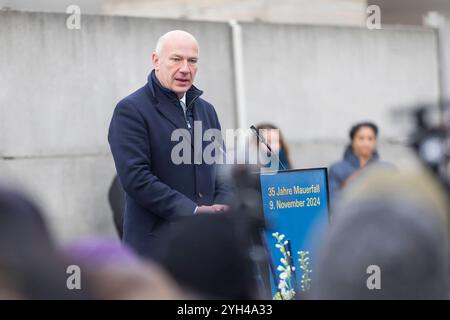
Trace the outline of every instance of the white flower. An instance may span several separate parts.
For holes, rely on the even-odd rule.
[[[291,267],[292,271],[295,271],[295,267],[293,266]]]
[[[285,237],[285,235],[283,234],[281,234],[278,239],[280,240],[278,241],[282,241]]]
[[[286,268],[285,271],[288,277],[290,277],[291,273],[291,272],[290,268]]]
[[[280,272],[280,279],[284,280],[288,278],[286,277],[288,277],[286,272],[282,272],[281,274]]]
[[[283,247],[279,244],[275,244],[275,247],[279,249]]]
[[[284,291],[281,292],[281,293],[283,297],[284,300],[291,300],[295,295],[295,291],[292,289],[291,289],[287,291],[282,292]]]
[[[278,286],[279,289],[282,290],[285,288],[287,288],[287,284],[286,281],[282,280],[281,280]]]
[[[277,267],[277,270],[281,272],[281,271],[285,271],[285,268],[284,267],[280,265],[280,266]]]
[[[284,245],[288,245],[288,241],[286,241],[288,240],[284,241]]]
[[[277,232],[273,233],[272,232],[272,236],[276,238],[278,238],[279,233]]]

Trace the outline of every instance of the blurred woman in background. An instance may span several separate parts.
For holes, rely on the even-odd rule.
[[[337,200],[340,191],[354,178],[361,173],[364,168],[371,164],[379,161],[379,155],[376,147],[377,145],[378,129],[377,125],[371,122],[361,122],[352,127],[349,134],[351,142],[346,149],[342,160],[332,164],[329,170],[329,188],[330,200],[332,204]]]
[[[292,165],[289,156],[289,150],[279,128],[272,124],[267,123],[263,123],[256,126],[258,132],[266,141],[272,150],[273,153],[277,153],[281,164],[279,166],[280,169],[283,169],[283,165],[287,169],[291,169]],[[260,144],[261,150],[265,150],[269,153],[266,147],[261,143]],[[264,167],[270,167],[272,163],[264,164]]]

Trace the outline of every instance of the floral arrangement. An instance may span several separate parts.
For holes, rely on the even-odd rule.
[[[299,259],[298,259],[300,267],[300,268],[303,272],[301,278],[301,289],[302,291],[306,291],[310,289],[311,282],[311,278],[310,275],[312,271],[309,267],[309,259],[308,254],[309,256],[309,251],[298,251]]]
[[[279,249],[282,255],[280,259],[281,264],[276,269],[280,272],[279,277],[279,281],[277,287],[277,292],[272,299],[276,300],[291,300],[295,299],[297,293],[296,292],[297,285],[296,280],[294,261],[291,255],[290,242],[286,239],[284,234],[280,234],[276,232],[271,235],[277,240],[275,247]],[[298,251],[299,258],[298,259],[300,268],[302,272],[300,289],[303,291],[310,290],[311,280],[310,275],[312,271],[309,267],[309,251]]]

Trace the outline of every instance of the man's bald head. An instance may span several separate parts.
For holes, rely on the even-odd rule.
[[[159,38],[156,45],[155,52],[157,54],[161,56],[164,45],[168,42],[191,42],[191,43],[196,45],[197,47],[198,52],[199,50],[199,46],[197,41],[195,37],[191,34],[185,31],[181,30],[173,30],[166,33]]]
[[[155,51],[152,56],[152,60],[154,67],[156,76],[163,87],[165,87],[173,91],[181,98],[192,85],[197,71],[197,65],[199,53],[199,46],[197,40],[188,32],[180,30],[175,30],[166,33],[160,37],[157,43]]]

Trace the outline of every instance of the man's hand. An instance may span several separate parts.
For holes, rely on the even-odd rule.
[[[215,205],[207,206],[200,206],[198,207],[196,212],[197,214],[210,213],[217,213],[224,212],[229,210],[229,206],[228,205],[218,204],[213,204]]]
[[[212,206],[199,206],[197,209],[196,214],[213,213],[214,213],[214,208],[213,210]]]
[[[229,210],[229,206],[228,205],[220,204],[215,204],[211,206],[214,210],[214,212],[225,212]]]

